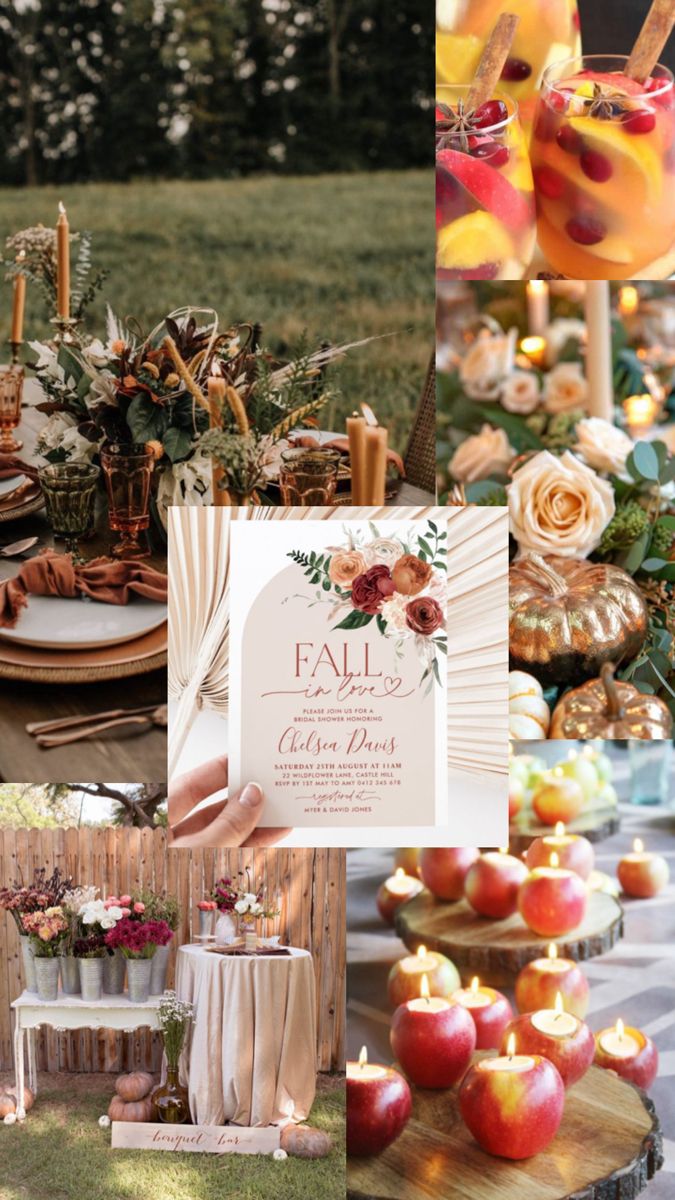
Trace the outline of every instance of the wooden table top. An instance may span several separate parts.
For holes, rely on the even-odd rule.
[[[85,781],[105,781],[126,780],[137,782],[157,781],[166,778],[166,732],[158,728],[137,732],[131,727],[98,739],[84,740],[59,748],[43,749],[25,732],[27,723],[65,716],[94,714],[110,709],[162,703],[166,702],[166,671],[158,670],[144,675],[87,684],[53,685],[5,681],[0,682],[0,780],[7,782],[54,782],[69,781],[76,777]],[[30,462],[35,449],[38,434],[47,419],[33,407],[36,397],[35,384],[27,380],[21,425],[15,434],[24,444],[19,456]],[[44,510],[1,527],[2,542],[38,535],[39,542],[30,555],[55,544]],[[93,539],[83,544],[86,557],[109,553],[112,537],[102,521]],[[0,581],[15,575],[22,561],[0,559]],[[149,561],[159,569],[166,570],[165,556],[157,553]],[[63,549],[63,543],[57,542],[57,549]]]

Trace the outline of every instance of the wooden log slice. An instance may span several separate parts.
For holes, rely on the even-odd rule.
[[[396,932],[413,953],[422,944],[451,958],[465,981],[477,974],[484,983],[497,987],[510,985],[519,971],[534,958],[546,955],[546,949],[552,940],[558,946],[559,956],[581,961],[603,954],[612,948],[623,934],[623,909],[614,897],[602,892],[590,892],[584,921],[572,933],[556,938],[540,938],[527,927],[518,913],[504,920],[498,921],[478,916],[466,901],[444,902],[436,899],[425,890],[396,910]]]
[[[583,836],[593,843],[599,842],[617,833],[620,828],[620,819],[617,809],[604,809],[584,813],[575,820],[566,825],[566,832]],[[533,840],[538,837],[548,836],[554,834],[554,827],[537,822],[535,814],[531,813],[528,820],[521,823],[517,820],[511,824],[509,832],[509,848],[512,854],[519,855],[526,851]]]
[[[547,1149],[529,1160],[513,1161],[494,1157],[481,1150],[460,1117],[457,1089],[437,1092],[413,1088],[413,1114],[402,1135],[378,1157],[348,1160],[347,1177],[349,1200],[495,1200],[635,1200],[664,1163],[661,1127],[652,1103],[644,1093],[612,1072],[592,1066],[582,1080],[567,1092],[564,1117],[558,1133]]]

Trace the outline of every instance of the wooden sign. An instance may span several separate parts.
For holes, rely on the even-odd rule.
[[[270,1154],[280,1146],[280,1128],[276,1126],[260,1127],[175,1125],[158,1123],[112,1122],[112,1148],[221,1154],[231,1153],[248,1154]]]

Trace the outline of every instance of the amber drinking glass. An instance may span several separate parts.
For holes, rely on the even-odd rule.
[[[283,503],[289,506],[306,507],[314,505],[331,506],[335,503],[335,496],[340,455],[338,451],[330,450],[293,448],[282,452],[282,464],[280,474],[280,485]]]
[[[14,453],[22,448],[22,442],[15,439],[11,431],[18,427],[20,422],[24,375],[23,367],[15,364],[6,366],[0,366],[0,452],[9,453]]]
[[[37,474],[45,499],[47,518],[56,536],[66,539],[66,553],[71,553],[74,560],[81,561],[78,544],[79,539],[91,533],[94,525],[96,488],[100,472],[98,467],[88,463],[67,462],[42,466]]]
[[[141,443],[110,443],[101,450],[101,463],[104,474],[109,508],[108,517],[110,529],[121,534],[120,539],[112,548],[111,553],[116,558],[135,558],[148,557],[150,553],[149,545],[141,543],[140,536],[149,526],[149,508],[151,479],[154,467],[154,455]]]

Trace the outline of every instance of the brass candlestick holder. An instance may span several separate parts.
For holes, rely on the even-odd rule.
[[[58,314],[49,321],[54,326],[55,330],[53,337],[54,344],[59,345],[65,343],[69,343],[78,346],[80,345],[77,329],[82,323],[81,318],[75,317],[65,317]]]
[[[9,344],[11,352],[11,356],[10,360],[12,366],[17,366],[19,362],[19,355],[20,349],[23,343],[22,341],[16,341],[9,338]]]

